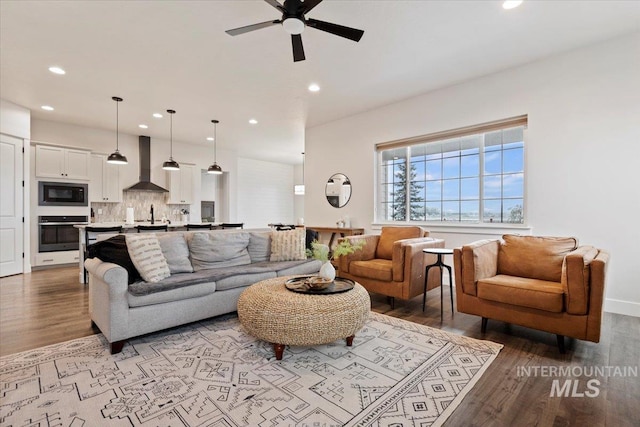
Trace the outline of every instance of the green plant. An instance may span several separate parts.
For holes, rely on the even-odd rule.
[[[364,239],[354,244],[352,244],[350,240],[342,239],[334,248],[334,249],[330,254],[328,245],[320,243],[315,239],[311,244],[312,248],[311,250],[307,249],[307,256],[309,256],[324,262],[331,260],[335,260],[341,256],[353,253],[357,250],[361,250],[365,243]]]

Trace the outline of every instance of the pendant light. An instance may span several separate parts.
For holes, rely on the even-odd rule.
[[[164,162],[163,165],[163,169],[166,170],[172,171],[179,170],[180,168],[179,164],[173,159],[172,154],[172,118],[174,113],[175,115],[176,111],[174,110],[169,110],[171,109],[165,111],[170,114],[170,156],[169,160]]]
[[[116,101],[116,150],[108,156],[107,163],[116,164],[121,165],[128,164],[127,158],[119,152],[119,118],[118,103],[123,101],[123,98],[113,96],[112,100]]]
[[[214,124],[214,163],[210,166],[209,167],[207,171],[208,174],[212,174],[219,175],[223,173],[221,167],[217,164],[216,160],[217,152],[217,125],[219,121],[215,119],[210,121]]]

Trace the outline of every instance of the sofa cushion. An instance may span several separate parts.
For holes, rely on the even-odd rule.
[[[172,302],[192,298],[197,298],[216,292],[216,284],[213,282],[206,282],[188,286],[166,290],[162,292],[157,292],[135,295],[130,292],[127,293],[127,300],[130,307],[139,307]],[[144,282],[139,282],[148,288],[157,286],[154,284],[147,284]]]
[[[273,264],[278,264],[276,272],[279,277],[285,276],[294,275],[317,274],[322,266],[322,262],[318,260],[312,259],[304,261],[294,261],[275,263]]]
[[[173,232],[171,233],[160,233],[156,235],[161,248],[161,250],[167,262],[171,274],[189,272],[187,273],[193,272],[193,268],[189,259],[189,249],[183,233],[177,232]]]
[[[498,274],[508,275],[555,282],[561,282],[563,260],[566,255],[577,248],[577,242],[576,238],[526,236],[512,235],[504,235],[498,254]]]
[[[382,229],[376,250],[376,258],[391,260],[393,253],[393,246],[396,241],[404,239],[423,237],[424,230],[420,227],[416,226],[402,227],[397,227],[394,226],[390,227],[382,227]]]
[[[165,278],[170,276],[170,271],[165,258],[162,252],[157,238],[155,233],[143,233],[141,234],[125,234],[125,238],[129,254],[133,263],[143,279],[147,282],[157,282]]]
[[[350,275],[368,278],[376,280],[392,282],[393,278],[393,265],[391,260],[375,258],[377,259],[362,261],[351,261],[349,268]]]
[[[269,261],[271,252],[271,232],[269,231],[267,232],[253,232],[250,234],[250,238],[248,246],[248,250],[252,263],[259,262]]]
[[[271,252],[270,261],[281,261],[302,260],[306,260],[306,254],[305,241],[306,233],[304,228],[297,228],[293,230],[281,231],[273,231],[271,235]]]
[[[550,312],[559,313],[563,311],[563,288],[561,283],[549,281],[504,275],[499,275],[492,277],[479,280],[477,284],[478,297],[482,299],[498,302],[511,305],[525,307],[542,310]]]
[[[195,232],[188,242],[191,260],[194,271],[250,264],[251,260],[247,247],[248,247],[250,235],[246,232],[235,232],[231,233],[221,232]]]
[[[128,271],[128,284],[131,284],[142,279],[138,271],[132,261],[129,255],[124,234],[120,234],[103,241],[99,241],[88,246],[88,258],[97,258],[104,262],[113,263],[119,265]]]
[[[276,271],[264,271],[264,272],[248,274],[247,273],[235,275],[220,279],[216,281],[216,290],[221,291],[249,286],[263,280],[269,279],[277,277]]]
[[[218,291],[217,283],[226,278],[234,276],[258,274],[268,272],[279,272],[288,269],[292,269],[299,266],[301,268],[306,264],[317,266],[320,262],[316,260],[305,260],[303,261],[267,262],[255,263],[247,265],[233,266],[210,269],[199,270],[192,273],[181,273],[170,276],[157,283],[149,283],[141,281],[129,285],[128,292],[135,296],[140,296],[173,290],[203,283],[216,283],[216,288]],[[314,271],[317,272],[318,268]]]

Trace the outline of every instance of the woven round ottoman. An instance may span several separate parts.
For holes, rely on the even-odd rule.
[[[237,311],[240,322],[250,335],[273,344],[277,361],[281,360],[285,345],[316,345],[329,343],[341,339],[346,339],[347,346],[351,346],[356,332],[362,328],[369,316],[370,310],[370,295],[360,284],[356,283],[353,289],[342,293],[317,295],[296,293],[285,288],[285,281],[291,277],[281,277],[258,282],[245,290],[239,298]]]

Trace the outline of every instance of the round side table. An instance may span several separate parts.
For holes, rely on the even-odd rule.
[[[433,254],[437,255],[437,260],[436,262],[425,267],[425,278],[423,300],[423,313],[425,310],[426,302],[427,286],[428,274],[430,269],[436,267],[440,267],[441,305],[441,322],[443,318],[443,268],[447,268],[449,275],[449,279],[451,300],[452,316],[454,312],[453,294],[452,277],[452,271],[451,267],[443,262],[443,255],[453,255],[453,250],[444,248],[427,248],[422,250],[424,254]]]

